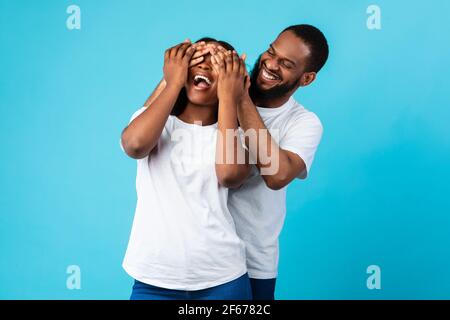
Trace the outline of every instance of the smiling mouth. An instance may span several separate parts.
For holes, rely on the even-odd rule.
[[[205,90],[211,87],[212,82],[211,79],[206,76],[201,74],[198,74],[194,76],[193,81],[195,87],[202,90]]]
[[[281,79],[279,76],[269,71],[264,67],[266,66],[262,66],[261,71],[261,76],[264,80],[273,82],[276,81],[280,81]]]

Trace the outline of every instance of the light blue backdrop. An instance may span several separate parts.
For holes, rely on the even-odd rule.
[[[368,1],[182,1],[118,1],[106,0],[50,1],[0,0],[0,131],[2,142],[0,165],[0,298],[63,299],[128,299],[132,281],[121,268],[135,207],[135,162],[124,155],[118,145],[120,133],[130,116],[144,101],[162,75],[162,56],[165,49],[188,37],[195,39],[207,35],[230,41],[240,51],[247,52],[252,63],[285,26],[308,22],[321,28],[329,40],[332,55],[314,85],[297,92],[296,98],[321,118],[325,133],[308,181],[295,181],[288,189],[288,213],[281,239],[280,273],[276,295],[280,299],[307,299],[450,298],[450,197],[449,192],[450,164],[449,23],[450,1],[374,1],[381,8],[382,30],[368,30],[366,25]],[[81,269],[81,290],[67,290],[66,285],[66,267],[77,264]],[[81,7],[81,30],[66,29],[67,8],[71,3]],[[373,264],[381,267],[381,290],[368,290],[366,268]]]

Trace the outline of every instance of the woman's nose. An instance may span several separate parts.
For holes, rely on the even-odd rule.
[[[205,62],[203,62],[198,65],[198,66],[200,69],[207,70],[211,70],[212,68],[213,67],[209,64]]]

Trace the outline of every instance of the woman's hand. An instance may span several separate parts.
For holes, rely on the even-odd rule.
[[[204,61],[205,57],[205,55],[209,53],[211,49],[212,45],[207,43],[203,41],[200,42],[196,43],[195,44],[195,52],[191,58],[190,62],[189,67],[192,67]]]
[[[238,56],[235,51],[226,51],[218,50],[213,53],[211,60],[213,67],[219,75],[218,86],[217,92],[219,101],[226,99],[231,99],[232,101],[239,102],[242,98],[244,96],[245,90],[248,90],[249,82],[244,60]]]
[[[218,119],[218,123],[217,127],[219,132],[216,147],[216,174],[220,185],[229,188],[235,188],[241,185],[248,175],[250,171],[250,167],[247,160],[246,153],[241,143],[237,129],[238,129],[237,109],[246,89],[246,79],[247,75],[244,60],[240,58],[235,51],[227,51],[215,50],[212,55],[211,60],[214,69],[218,74],[217,92],[219,101]]]
[[[188,70],[190,63],[192,57],[196,51],[197,44],[192,44],[186,41],[173,47],[166,50],[164,57],[164,68],[163,66],[164,79],[166,82],[167,86],[174,87],[181,90],[181,89],[185,84],[187,80],[188,74]]]

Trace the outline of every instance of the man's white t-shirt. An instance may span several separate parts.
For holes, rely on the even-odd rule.
[[[278,269],[279,247],[278,238],[284,223],[286,212],[286,187],[275,191],[267,187],[257,168],[253,164],[251,175],[240,188],[230,190],[229,194],[228,205],[235,222],[238,235],[246,244],[247,265],[249,276],[256,279],[268,279],[277,277]],[[299,174],[298,178],[304,179],[310,170],[316,150],[322,137],[322,125],[319,119],[314,113],[307,110],[291,97],[285,104],[277,108],[257,108],[261,117],[272,136],[282,149],[292,152],[300,156],[307,168]]]
[[[137,175],[136,179],[137,203],[134,220],[128,246],[123,264],[125,271],[132,277],[144,283],[169,289],[188,290],[198,290],[213,287],[236,279],[246,273],[245,249],[244,244],[236,233],[235,225],[227,206],[228,189],[219,185],[215,171],[215,155],[217,131],[217,124],[206,126],[186,123],[174,116],[169,116],[155,150],[148,156],[137,161]],[[142,108],[135,113],[130,122],[146,109]]]

